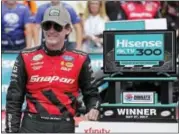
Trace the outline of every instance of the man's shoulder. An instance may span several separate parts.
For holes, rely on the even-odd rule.
[[[78,50],[74,49],[72,50],[67,50],[75,54],[79,55],[88,56],[88,53]]]
[[[62,5],[66,8],[70,8],[68,9],[72,8],[73,10],[73,8],[70,4],[63,2],[62,1]]]
[[[25,5],[21,3],[17,3],[17,8],[20,9],[27,9],[29,8]]]
[[[30,9],[25,5],[21,3],[17,3],[16,5],[16,9],[13,11],[16,13],[21,13],[24,12],[22,13],[26,12],[28,12],[26,11]],[[9,11],[11,12],[10,9]]]
[[[36,46],[36,47],[25,49],[20,52],[23,54],[28,53],[32,53],[41,49],[41,46]]]
[[[63,2],[62,1],[62,5],[70,12],[68,13],[75,12],[74,8],[69,4],[64,2]]]

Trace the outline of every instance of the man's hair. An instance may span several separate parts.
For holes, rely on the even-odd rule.
[[[71,24],[67,24],[65,27],[65,29],[71,29],[72,32],[72,29]],[[66,35],[65,38],[66,40],[68,38],[70,33]]]

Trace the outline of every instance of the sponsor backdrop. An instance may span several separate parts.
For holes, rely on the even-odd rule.
[[[5,109],[6,99],[7,88],[8,88],[10,81],[10,79],[12,68],[14,64],[16,58],[18,54],[16,53],[3,53],[2,56],[2,92],[1,90],[2,96],[2,107],[3,111]],[[91,61],[92,67],[95,73],[97,71],[102,67],[103,63],[103,55],[101,54],[90,54]]]

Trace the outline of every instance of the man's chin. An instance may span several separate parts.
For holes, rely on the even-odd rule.
[[[58,50],[59,48],[59,44],[56,42],[46,42],[46,44],[47,48],[53,51],[54,50]]]

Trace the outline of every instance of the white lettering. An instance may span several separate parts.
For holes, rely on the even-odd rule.
[[[141,47],[161,47],[162,46],[162,42],[160,41],[131,41],[123,39],[124,40],[116,40],[116,47],[119,48],[134,47],[140,48]]]
[[[12,123],[11,119],[12,121],[12,114],[10,114],[8,113],[7,119],[8,117],[7,122],[9,128],[9,132],[12,132],[11,121]]]
[[[118,115],[125,115],[126,111],[125,109],[117,109]]]
[[[49,80],[50,78],[49,83],[52,83],[54,81],[58,81],[58,79],[61,83],[61,79],[63,79],[62,77],[60,80],[59,76],[53,76],[49,78]]]
[[[39,65],[41,65],[45,63],[43,62],[34,62],[36,63],[31,63],[32,66]]]
[[[109,129],[101,128],[97,129],[93,128],[87,128],[89,129],[84,129],[84,133],[91,133],[95,134],[96,133],[102,133],[100,134],[106,133],[104,134],[110,133],[110,130]]]
[[[67,72],[71,71],[71,68],[63,67],[61,67],[61,70],[65,71],[69,71]]]
[[[157,113],[156,109],[117,109],[118,115],[146,115],[144,116],[153,115],[157,115]]]
[[[31,75],[30,82],[49,82],[50,83],[55,82],[59,82],[63,83],[72,84],[75,82],[75,79],[68,78],[56,76],[43,76],[39,77],[39,75],[33,75],[32,77]]]
[[[130,15],[130,17],[150,17],[151,19],[152,15],[152,14],[146,12],[142,13],[138,13],[132,12]]]
[[[18,71],[18,69],[16,65],[14,65],[12,71],[13,73],[17,73]]]

